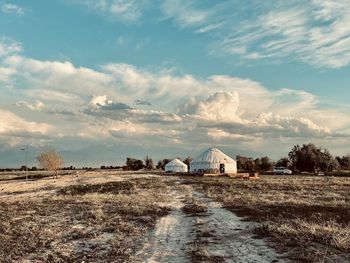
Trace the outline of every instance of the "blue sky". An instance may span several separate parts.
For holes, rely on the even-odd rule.
[[[274,158],[283,157],[294,144],[313,142],[328,148],[335,154],[346,154],[350,152],[349,76],[350,70],[350,8],[345,0],[240,1],[186,0],[68,0],[4,1],[0,0],[0,122],[1,166],[16,165],[20,154],[17,150],[19,145],[28,144],[32,150],[31,163],[35,163],[34,156],[39,149],[49,146],[57,148],[67,156],[67,163],[99,165],[109,162],[122,162],[127,154],[139,158],[147,154],[155,158],[194,155],[204,148],[215,145],[231,154],[268,155]]]

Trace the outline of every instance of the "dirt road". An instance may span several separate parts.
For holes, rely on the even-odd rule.
[[[251,231],[255,227],[253,223],[244,221],[231,212],[221,207],[220,204],[213,202],[194,190],[191,185],[181,185],[181,179],[176,178],[171,194],[173,198],[171,205],[173,209],[171,213],[159,220],[154,231],[147,236],[145,244],[141,251],[137,255],[141,262],[247,262],[287,262],[261,239],[255,239]],[[207,212],[190,214],[183,212],[182,208],[190,201],[207,205]],[[165,180],[175,180],[174,178],[169,178]]]

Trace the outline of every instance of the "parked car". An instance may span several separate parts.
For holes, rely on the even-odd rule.
[[[281,174],[283,175],[288,174],[288,175],[292,174],[292,171],[284,167],[274,167],[273,172],[273,174]]]

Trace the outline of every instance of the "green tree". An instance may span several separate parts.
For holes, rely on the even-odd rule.
[[[289,158],[285,157],[284,157],[280,159],[276,162],[276,166],[279,167],[284,167],[289,168],[291,163]]]
[[[313,172],[317,170],[326,171],[331,171],[337,168],[338,163],[333,157],[327,149],[318,148],[313,144],[304,144],[303,146],[295,145],[288,155],[291,161],[291,165],[293,170],[298,171],[302,171]]]
[[[260,159],[260,163],[259,170],[262,171],[270,171],[272,168],[273,164],[270,158],[266,156],[265,156],[261,158]]]
[[[162,159],[164,160],[159,160],[157,165],[156,166],[157,169],[165,170],[165,165],[171,161],[168,159]]]
[[[133,171],[139,170],[143,168],[144,168],[143,162],[142,160],[138,160],[133,158],[127,157],[126,163],[126,167],[124,167],[128,170],[135,170]]]
[[[350,170],[350,155],[347,155],[342,157],[338,156],[336,157],[336,161],[337,160],[339,165],[341,169],[346,170]]]
[[[247,157],[239,155],[238,154],[236,158],[237,164],[237,169],[246,172],[252,172],[256,171],[256,166],[255,162],[252,157]]]
[[[191,162],[192,162],[193,158],[192,159],[189,155],[187,158],[185,158],[183,162],[189,167]]]
[[[156,169],[155,168],[154,164],[153,159],[152,159],[147,156],[146,155],[144,162],[145,160],[145,169],[150,170]]]

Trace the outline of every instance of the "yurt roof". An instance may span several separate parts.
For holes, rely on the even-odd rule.
[[[166,165],[171,165],[186,166],[187,168],[187,165],[180,160],[176,158],[177,159],[174,159],[170,162],[165,165],[168,166]]]
[[[194,159],[191,163],[235,163],[236,161],[219,150],[220,149],[214,148],[209,148],[198,156],[198,157]]]

